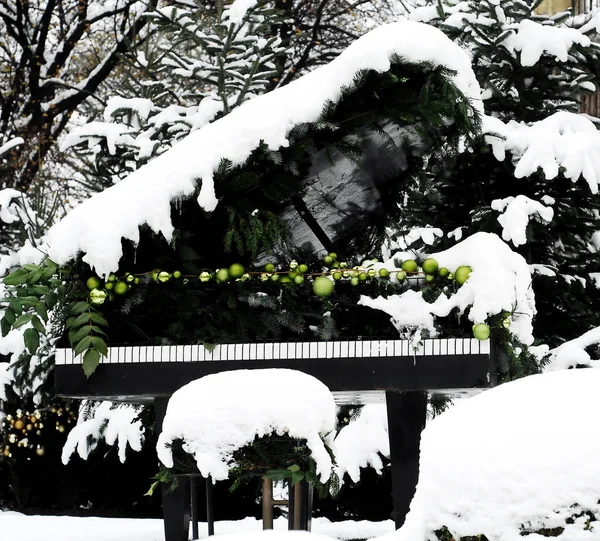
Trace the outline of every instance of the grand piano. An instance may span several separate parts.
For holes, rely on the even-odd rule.
[[[380,340],[367,338],[354,340],[220,344],[211,349],[200,345],[136,346],[111,347],[93,375],[88,380],[82,370],[82,358],[67,348],[57,349],[55,375],[57,393],[67,397],[147,403],[154,402],[157,414],[157,429],[161,427],[169,396],[184,384],[206,375],[227,370],[269,368],[289,368],[299,370],[316,377],[328,386],[339,404],[387,403],[395,520],[397,528],[402,525],[412,499],[418,478],[420,432],[425,425],[428,394],[462,395],[480,391],[496,383],[491,340],[481,341],[470,338],[448,338],[426,339],[416,344],[406,340]],[[185,485],[181,484],[180,490],[169,493],[162,491],[166,541],[188,540],[189,514],[185,511],[189,496]]]

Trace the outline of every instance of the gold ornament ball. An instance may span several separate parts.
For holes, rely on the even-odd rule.
[[[15,422],[14,426],[16,430],[21,430],[25,427],[25,423],[20,419]]]
[[[45,455],[45,448],[42,446],[41,446],[36,449],[36,455],[41,457]]]

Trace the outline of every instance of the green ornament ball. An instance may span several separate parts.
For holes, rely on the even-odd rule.
[[[335,287],[333,281],[328,278],[324,276],[320,276],[315,279],[313,286],[313,292],[318,296],[324,298],[328,297],[333,294]]]
[[[157,278],[159,282],[164,283],[170,280],[171,276],[171,274],[165,271],[161,271],[160,273],[159,271]],[[128,281],[130,281],[128,275],[127,280]]]
[[[360,272],[359,275],[359,280],[362,281],[366,281],[368,277],[368,274],[365,272]]]
[[[342,273],[338,271],[334,271],[332,275],[334,279],[334,280],[339,281],[342,277]]]
[[[117,280],[117,276],[113,273],[109,274],[107,281],[110,282],[115,282]]]
[[[270,263],[269,263],[265,265],[265,271],[270,273],[274,272],[275,268],[274,264]]]
[[[199,276],[199,280],[202,282],[207,282],[211,280],[212,276],[212,274],[211,273],[207,271],[203,271]]]
[[[272,274],[270,277],[271,281],[278,282],[281,278],[282,277],[278,274]]]
[[[298,275],[293,279],[295,284],[299,285],[303,284],[305,280],[304,276],[300,275]]]
[[[215,276],[218,283],[224,283],[229,281],[230,277],[228,269],[224,268],[220,268],[222,269],[218,269]]]
[[[284,284],[288,284],[292,283],[292,279],[288,276],[284,276],[286,275],[279,277],[279,283]],[[275,275],[273,276],[277,276],[279,275]]]
[[[129,288],[129,286],[126,282],[122,281],[117,281],[114,286],[113,290],[115,295],[122,295],[126,294]]]
[[[360,281],[360,280],[357,276],[353,276],[350,280],[351,285],[356,287],[357,286],[359,285]]]
[[[418,272],[418,266],[415,260],[411,259],[409,259],[402,262],[401,269],[407,273],[414,273]]]
[[[96,289],[101,285],[101,281],[98,277],[94,276],[91,277],[87,279],[86,285],[89,291]]]
[[[389,273],[388,269],[384,268],[380,268],[382,269],[379,269],[379,276],[382,278],[389,278]]]
[[[180,279],[182,275],[181,271],[177,270],[175,270],[172,275],[174,279]]]
[[[404,271],[400,271],[396,273],[396,278],[399,282],[403,282],[406,278],[406,274]]]
[[[438,272],[439,265],[437,261],[433,258],[428,258],[423,262],[422,267],[423,271],[427,274],[435,274],[437,270]]]
[[[450,273],[449,271],[450,270],[445,267],[441,267],[438,271],[439,276],[443,278],[446,277],[448,277]]]
[[[330,256],[333,260],[337,260],[337,253],[333,252],[332,252],[330,253],[329,254],[329,258]]]
[[[230,266],[228,271],[229,275],[232,279],[236,279],[240,278],[245,274],[245,270],[244,266],[238,263],[235,263]]]
[[[426,274],[425,277],[426,282],[429,283],[433,282],[435,279],[435,275],[433,274]]]
[[[490,336],[491,332],[490,328],[487,324],[481,323],[473,326],[473,335],[476,339],[481,340],[487,340]]]
[[[105,289],[109,291],[113,289],[115,284],[111,281],[110,281],[105,284]]]
[[[139,285],[141,281],[139,277],[135,277],[134,282],[135,285]]]
[[[96,305],[100,305],[104,303],[108,295],[108,293],[104,290],[95,288],[90,291],[89,296],[89,300],[91,304]]]
[[[454,277],[456,281],[459,285],[463,285],[467,280],[472,270],[470,266],[461,266],[456,269],[456,270],[454,274]]]
[[[135,276],[129,273],[127,273],[126,277],[126,281],[129,283],[133,283],[135,279]],[[158,278],[160,282],[160,274],[163,274],[161,273],[160,272]]]
[[[333,264],[334,260],[330,255],[323,257],[323,261],[325,265],[330,266]]]
[[[301,273],[305,273],[308,272],[308,266],[305,264],[301,264],[297,266],[297,271]]]

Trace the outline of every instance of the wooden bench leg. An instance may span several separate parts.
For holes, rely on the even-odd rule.
[[[162,504],[165,534],[165,541],[188,541],[189,537],[190,517],[190,492],[189,479],[186,477],[179,477],[177,486],[174,490],[168,491],[169,487],[164,484],[161,485]],[[155,405],[156,423],[156,430],[158,435],[162,429],[162,423],[165,415],[168,402],[168,398],[158,397],[154,401]]]
[[[392,491],[394,507],[393,518],[397,529],[403,525],[418,483],[419,465],[420,439],[421,432],[425,426],[427,407],[427,393],[423,391],[398,392],[388,391],[386,395],[392,481]]]

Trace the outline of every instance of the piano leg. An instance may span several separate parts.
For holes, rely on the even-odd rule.
[[[188,541],[189,537],[190,517],[190,494],[189,477],[182,476],[177,479],[177,487],[170,492],[167,485],[161,483],[161,490],[165,537],[165,541]],[[168,398],[157,397],[154,401],[155,405],[157,434],[160,433],[168,402]]]
[[[427,392],[421,391],[399,392],[387,391],[386,396],[390,450],[393,501],[394,505],[393,517],[397,530],[403,525],[416,489],[418,479],[419,469],[420,434],[425,426],[427,406]]]

